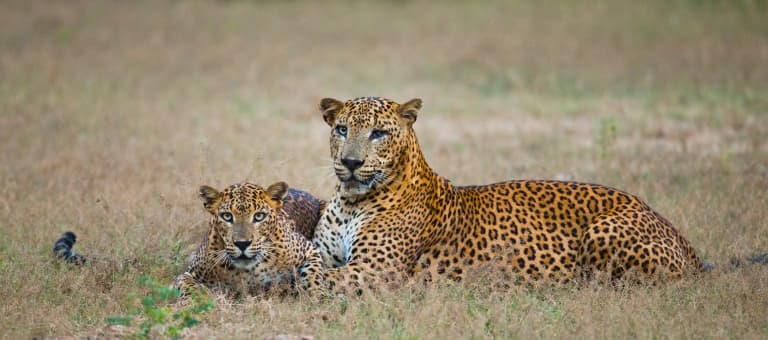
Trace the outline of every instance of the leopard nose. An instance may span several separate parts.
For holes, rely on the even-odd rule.
[[[245,252],[247,248],[251,245],[252,241],[250,240],[246,240],[248,241],[234,241],[235,246],[241,250],[243,252]]]
[[[351,171],[353,171],[359,168],[363,165],[364,161],[362,160],[350,158],[343,158],[341,161],[342,164]]]

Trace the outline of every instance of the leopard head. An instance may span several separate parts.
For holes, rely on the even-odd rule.
[[[412,126],[422,105],[421,99],[413,99],[403,104],[387,99],[374,97],[366,97],[349,100],[344,102],[330,98],[321,99],[320,110],[326,123],[332,128],[330,139],[330,149],[335,173],[340,182],[339,190],[341,195],[351,197],[364,195],[379,188],[385,187],[395,179],[405,159],[411,155],[413,150],[418,147]]]
[[[221,192],[209,186],[202,186],[199,191],[199,195],[203,203],[204,208],[211,214],[209,242],[215,242],[223,247],[223,251],[220,255],[226,262],[239,269],[250,269],[263,261],[268,255],[270,246],[282,233],[278,232],[285,220],[282,215],[282,207],[284,198],[288,191],[288,185],[282,181],[265,188],[249,183],[242,183],[229,186]]]

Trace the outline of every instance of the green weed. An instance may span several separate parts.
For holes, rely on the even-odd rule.
[[[596,137],[596,143],[598,150],[598,155],[600,159],[607,159],[612,148],[615,143],[617,131],[617,124],[615,118],[611,117],[605,117],[600,119]]]
[[[138,280],[139,285],[150,289],[146,295],[134,294],[129,295],[131,307],[128,314],[123,316],[111,316],[106,319],[107,324],[131,327],[136,331],[132,335],[138,339],[147,339],[158,334],[175,339],[181,338],[183,329],[193,327],[199,323],[199,316],[211,310],[215,306],[213,300],[206,296],[198,293],[192,293],[189,304],[177,309],[168,303],[180,297],[180,290],[156,283],[147,276],[141,276]],[[140,320],[138,325],[132,325]]]

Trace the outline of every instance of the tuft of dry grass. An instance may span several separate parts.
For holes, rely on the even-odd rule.
[[[505,1],[431,3],[426,1],[351,2],[185,1],[82,2],[5,1],[0,16],[0,264],[0,338],[82,336],[104,327],[106,316],[126,313],[126,295],[141,290],[134,279],[145,273],[158,282],[168,281],[183,268],[183,255],[173,250],[179,242],[188,253],[204,232],[205,215],[193,193],[201,183],[221,187],[244,179],[264,184],[280,180],[329,198],[334,182],[327,151],[328,129],[315,109],[320,98],[380,95],[401,101],[420,96],[426,104],[415,126],[428,161],[438,172],[459,184],[479,184],[514,178],[555,178],[604,183],[636,193],[670,219],[706,258],[723,265],[731,258],[768,250],[768,62],[768,13],[762,1],[593,1],[588,3]],[[350,300],[313,304],[293,299],[220,301],[216,310],[188,333],[189,338],[311,335],[317,338],[557,338],[768,338],[768,267],[749,267],[656,287],[552,287],[495,291],[487,280],[429,288],[411,287]],[[85,268],[73,268],[51,261],[51,245],[62,231],[72,229],[80,235],[76,249],[100,259]]]

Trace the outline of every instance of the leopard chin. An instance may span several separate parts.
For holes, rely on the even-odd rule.
[[[242,255],[236,258],[231,258],[230,265],[236,269],[247,270],[251,269],[263,261],[263,256],[259,253],[255,255],[250,257]]]
[[[340,183],[340,191],[343,196],[361,196],[366,194],[371,191],[374,187],[375,182],[373,176],[369,179],[364,181],[357,180],[356,178],[351,178],[347,180]]]

